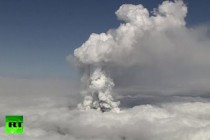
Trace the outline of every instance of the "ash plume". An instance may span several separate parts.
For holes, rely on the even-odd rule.
[[[77,65],[83,72],[82,81],[84,88],[84,92],[82,92],[85,97],[84,102],[79,106],[85,109],[94,108],[102,110],[99,104],[103,102],[108,108],[104,110],[110,111],[114,108],[118,108],[119,111],[118,103],[115,103],[113,97],[113,88],[123,88],[128,91],[137,89],[140,93],[139,89],[143,89],[145,92],[158,93],[165,95],[191,93],[190,91],[209,91],[210,78],[209,74],[210,66],[209,62],[210,60],[210,43],[204,29],[198,28],[190,28],[186,26],[185,18],[187,14],[187,8],[182,0],[177,0],[173,1],[165,1],[161,4],[157,8],[150,12],[140,4],[139,5],[123,4],[116,12],[117,18],[122,21],[118,28],[109,30],[105,33],[95,34],[97,33],[92,33],[87,41],[83,43],[81,47],[74,50],[74,58]],[[103,95],[108,100],[104,101],[99,96]]]
[[[149,11],[140,4],[138,5],[125,4],[120,7],[116,12],[117,18],[125,22],[120,25],[117,29],[110,30],[106,33],[97,34],[93,33],[85,43],[74,51],[74,55],[76,62],[79,66],[84,72],[82,80],[86,85],[83,93],[85,94],[83,103],[79,104],[79,108],[84,110],[91,109],[95,109],[103,111],[101,112],[114,111],[119,111],[118,102],[114,102],[112,95],[114,85],[113,80],[107,73],[106,69],[103,69],[103,67],[110,67],[110,65],[127,66],[131,66],[137,63],[144,63],[147,56],[143,58],[145,54],[137,54],[141,58],[136,58],[135,52],[137,51],[142,52],[144,48],[139,41],[137,42],[141,44],[136,44],[137,40],[141,40],[148,34],[152,36],[169,28],[180,28],[185,25],[184,19],[188,10],[182,1],[177,1],[173,2],[165,1],[159,8],[154,10],[152,15],[149,14]]]
[[[106,112],[110,111],[119,112],[119,107],[118,109],[119,102],[114,102],[112,95],[113,92],[112,89],[114,85],[113,81],[112,80],[102,69],[97,67],[90,75],[87,80],[89,81],[85,81],[88,83],[86,90],[90,93],[90,95],[86,95],[82,104],[79,104],[78,107],[83,110],[92,109],[101,110],[99,111]]]

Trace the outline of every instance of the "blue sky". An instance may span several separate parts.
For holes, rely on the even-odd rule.
[[[11,77],[20,77],[27,78],[31,77],[60,78],[74,79],[76,73],[73,67],[66,60],[66,56],[72,53],[74,49],[80,46],[88,37],[93,32],[98,33],[107,31],[108,29],[117,27],[120,22],[116,19],[115,12],[119,7],[121,5],[125,3],[142,4],[149,9],[154,8],[163,1],[161,0],[86,0],[0,0],[0,76]],[[188,6],[188,14],[187,19],[188,26],[192,26],[202,24],[209,24],[210,19],[209,15],[210,11],[209,4],[210,6],[210,1],[204,0],[196,1],[198,0],[186,0],[185,2]]]

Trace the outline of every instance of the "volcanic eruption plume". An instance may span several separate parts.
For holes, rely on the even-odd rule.
[[[157,9],[153,11],[153,15],[149,14],[148,10],[141,5],[137,5],[125,4],[120,7],[116,12],[117,17],[125,22],[120,25],[117,29],[110,30],[106,33],[97,34],[93,33],[85,43],[74,51],[74,57],[76,62],[83,72],[82,81],[85,86],[83,93],[85,95],[83,103],[79,104],[79,108],[84,110],[91,109],[95,109],[103,111],[101,112],[112,111],[116,112],[119,111],[119,102],[114,102],[113,96],[112,96],[114,84],[113,80],[110,76],[107,71],[108,70],[103,68],[110,65],[128,66],[133,65],[136,63],[143,63],[145,58],[141,59],[141,55],[138,59],[133,55],[136,51],[140,51],[146,47],[140,44],[136,44],[137,40],[142,40],[145,36],[145,34],[152,36],[156,34],[155,33],[167,30],[167,28],[178,28],[185,25],[184,19],[188,10],[182,1],[178,1],[172,2],[166,1]]]
[[[113,93],[112,89],[114,85],[113,80],[99,67],[98,67],[94,69],[89,76],[86,82],[88,83],[86,90],[86,92],[87,90],[89,95],[86,95],[83,103],[79,105],[79,108],[82,109],[86,110],[87,109],[95,109],[99,110],[103,112],[111,111],[118,112],[119,110],[118,106],[119,104],[118,102],[114,102],[113,100],[112,93]]]
[[[154,75],[151,81],[148,77],[146,82],[140,82],[144,84],[150,83],[154,83],[157,85],[145,85],[148,87],[156,87],[160,89],[162,85],[169,85],[168,87],[174,87],[169,84],[180,83],[175,81],[177,78],[176,74],[184,71],[188,69],[192,72],[187,74],[195,75],[197,71],[193,71],[192,67],[196,68],[202,63],[209,60],[209,49],[205,49],[204,52],[202,48],[195,45],[190,45],[188,40],[186,41],[180,37],[183,36],[190,37],[192,42],[197,39],[193,32],[185,26],[185,19],[187,12],[187,8],[182,0],[176,0],[174,1],[165,1],[156,9],[150,12],[140,4],[139,5],[125,4],[120,7],[116,12],[117,18],[123,21],[118,28],[109,30],[105,33],[98,34],[92,33],[87,41],[74,51],[74,60],[83,73],[82,80],[81,80],[84,86],[82,93],[84,95],[84,99],[83,103],[79,104],[79,108],[84,110],[91,109],[96,109],[103,112],[112,111],[116,112],[119,111],[119,102],[115,102],[113,96],[113,87],[118,83],[114,83],[115,80],[112,73],[113,67],[118,67],[122,69],[135,66],[139,66],[141,73],[145,74],[142,79],[149,75]],[[189,83],[191,75],[182,74],[185,76],[180,76],[182,82],[189,80],[184,83]],[[169,76],[174,76],[174,81],[171,81]],[[138,77],[141,74],[137,74],[134,78]],[[161,73],[162,75],[155,73],[157,72]],[[160,78],[157,76],[163,76]],[[155,81],[155,77],[158,79]]]

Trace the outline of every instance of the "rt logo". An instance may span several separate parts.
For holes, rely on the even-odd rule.
[[[23,132],[23,116],[6,116],[5,119],[5,132],[8,134],[22,134]]]

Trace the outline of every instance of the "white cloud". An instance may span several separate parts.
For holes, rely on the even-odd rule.
[[[64,106],[45,106],[43,103],[38,106],[26,107],[13,112],[25,115],[25,133],[19,136],[15,135],[15,136],[4,134],[2,126],[1,128],[0,135],[2,139],[6,139],[13,138],[14,140],[23,139],[21,140],[33,139],[37,140],[44,139],[49,140],[47,139],[55,140],[59,139],[64,140],[89,140],[93,139],[112,140],[124,140],[122,139],[131,140],[137,139],[146,140],[184,140],[188,139],[193,140],[206,140],[210,139],[210,104],[207,102],[190,102],[186,103],[175,103],[163,104],[159,106],[147,105],[136,106],[134,108],[123,110],[119,113],[113,113],[111,112],[103,113],[93,110],[85,111],[71,110]],[[50,103],[54,104],[50,101],[46,104]]]
[[[74,57],[78,66],[83,72],[82,81],[84,85],[84,89],[87,96],[96,96],[96,98],[92,101],[97,100],[98,93],[105,93],[100,91],[94,92],[94,93],[90,91],[90,85],[93,73],[99,69],[102,71],[107,78],[113,80],[116,89],[122,89],[129,90],[139,89],[156,94],[173,94],[180,95],[191,94],[191,91],[195,90],[200,92],[193,92],[198,96],[209,90],[210,80],[210,42],[206,32],[208,32],[208,28],[196,27],[187,27],[185,20],[187,13],[187,8],[182,0],[177,0],[175,1],[165,1],[156,9],[150,12],[140,4],[139,5],[125,4],[121,6],[116,12],[117,17],[124,22],[118,28],[109,30],[105,33],[97,34],[94,33],[90,35],[89,39],[74,51]],[[109,96],[113,95],[113,89],[111,89]]]

